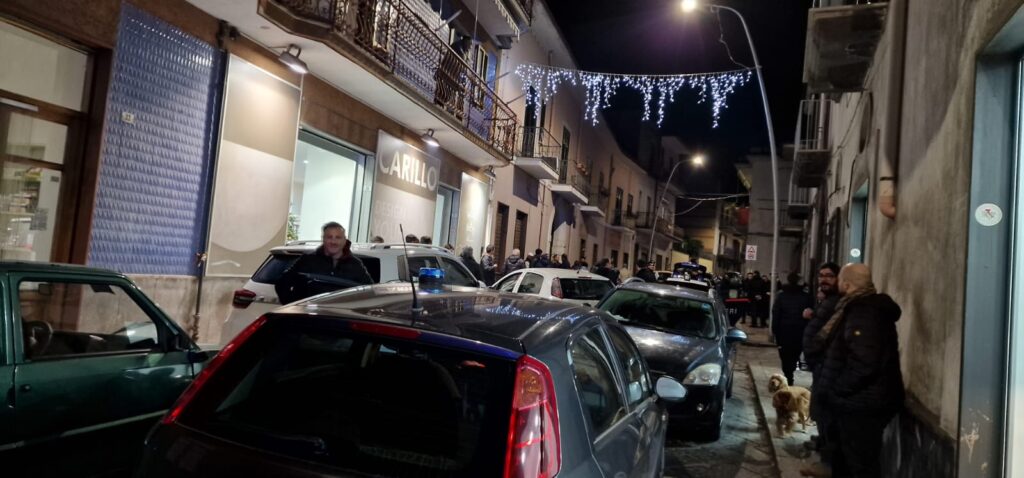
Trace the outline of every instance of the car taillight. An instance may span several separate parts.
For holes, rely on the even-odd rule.
[[[551,296],[559,298],[563,298],[563,294],[559,278],[553,278],[551,285]]]
[[[161,421],[162,425],[169,425],[175,422],[200,390],[221,365],[247,340],[261,327],[267,322],[267,316],[262,316],[243,330],[213,358],[178,399]]]
[[[556,475],[560,468],[560,441],[558,416],[552,377],[546,365],[531,356],[523,356],[517,362],[517,366],[512,409],[506,455],[504,478],[550,478]]]
[[[245,289],[239,289],[234,291],[232,305],[234,308],[245,309],[254,301],[257,296],[255,292]]]

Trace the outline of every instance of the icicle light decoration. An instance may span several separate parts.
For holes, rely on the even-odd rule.
[[[619,87],[627,87],[638,91],[644,98],[644,121],[651,120],[652,104],[657,106],[657,125],[662,125],[666,105],[674,102],[676,92],[686,86],[699,94],[699,103],[711,100],[713,127],[717,128],[720,114],[727,106],[726,99],[738,87],[747,83],[752,77],[752,69],[744,69],[722,72],[673,75],[645,75],[611,74],[573,70],[527,63],[519,65],[515,72],[522,80],[527,104],[540,106],[547,103],[555,96],[562,85],[583,86],[586,90],[586,97],[584,117],[596,126],[600,111],[610,106],[610,102]],[[535,108],[538,116],[541,108]]]

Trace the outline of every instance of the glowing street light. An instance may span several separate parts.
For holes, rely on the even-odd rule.
[[[654,256],[653,252],[654,240],[657,229],[658,216],[657,211],[660,208],[666,193],[672,183],[672,180],[679,166],[684,163],[679,160],[673,167],[667,180],[665,187],[662,191],[654,207],[654,211],[647,212],[653,215],[653,219],[650,243],[648,249],[648,259]],[[703,167],[705,163],[705,157],[701,154],[694,154],[691,159],[691,165],[695,167]],[[674,215],[673,222],[674,224]]]
[[[698,154],[693,157],[691,161],[693,166],[698,167],[702,167],[705,163],[705,159],[703,155]]]
[[[682,0],[681,4],[683,12],[689,13],[695,11],[699,5],[697,0]]]

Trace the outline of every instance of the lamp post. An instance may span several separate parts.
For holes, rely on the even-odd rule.
[[[777,291],[777,283],[775,279],[777,267],[777,257],[779,226],[778,173],[776,147],[772,121],[763,77],[762,70],[750,32],[745,19],[740,12],[730,7],[708,4],[708,8],[713,14],[723,10],[735,14],[739,19],[744,29],[754,63],[763,103],[766,123],[769,137],[772,174],[773,208],[773,232],[770,286],[771,290],[771,301],[773,305]],[[696,10],[699,6],[698,0],[682,0],[681,4],[683,11],[688,13]],[[773,307],[769,307],[769,327],[773,322],[772,311]]]
[[[653,251],[654,239],[657,232],[656,225],[657,227],[658,216],[657,211],[660,207],[666,193],[677,169],[682,163],[681,161],[677,161],[673,167],[667,180],[666,185],[659,196],[658,200],[654,205],[654,211],[648,211],[649,214],[653,214],[651,237],[648,250],[648,261],[651,261],[654,256]],[[704,165],[705,159],[703,155],[697,154],[690,159],[693,166],[700,167]]]

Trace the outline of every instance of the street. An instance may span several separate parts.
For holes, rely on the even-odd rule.
[[[727,402],[723,434],[720,440],[710,443],[695,442],[682,435],[671,433],[668,441],[669,453],[666,459],[665,478],[763,478],[780,476],[772,454],[766,418],[758,408],[748,364],[753,363],[773,364],[772,358],[778,359],[775,349],[756,346],[740,346],[735,368],[734,394]]]

